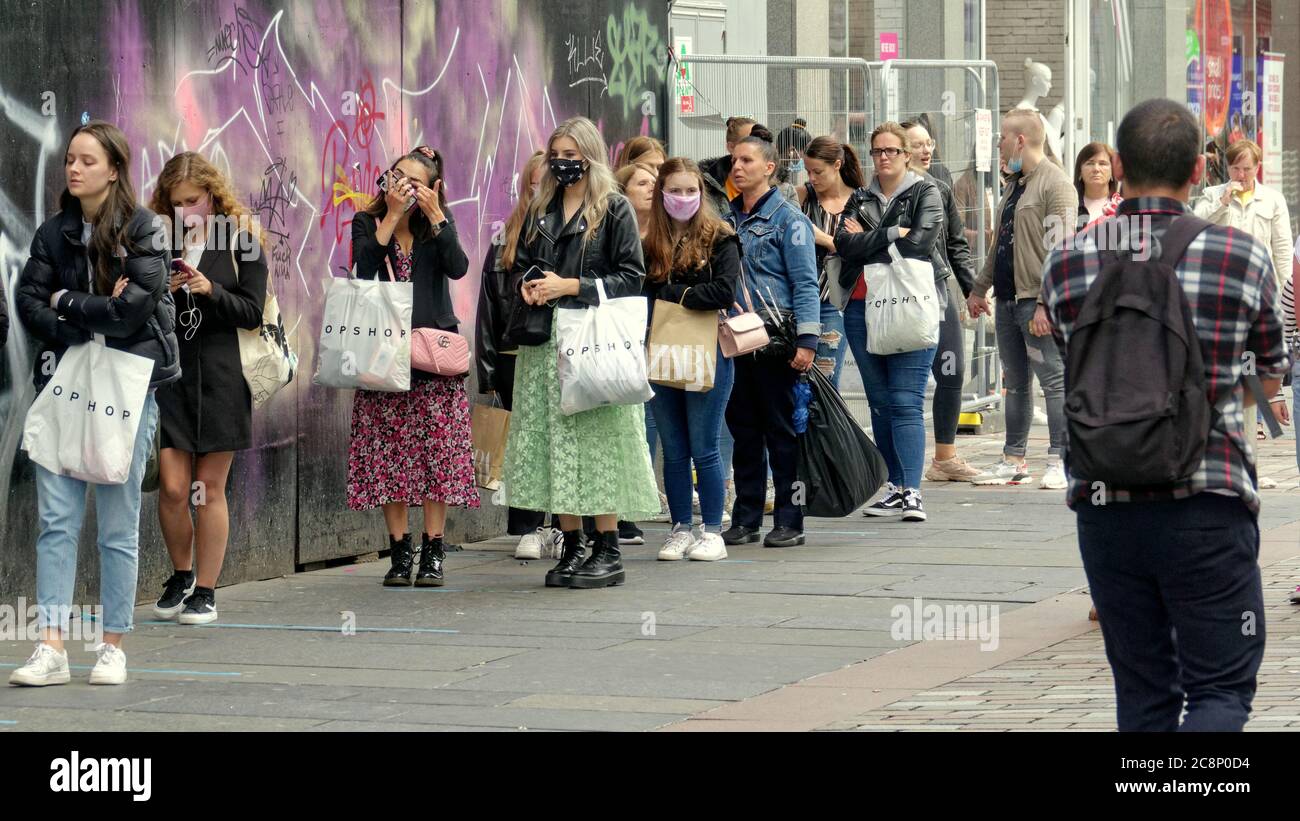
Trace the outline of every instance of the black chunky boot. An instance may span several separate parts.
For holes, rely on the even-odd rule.
[[[384,578],[383,585],[388,586],[400,587],[411,586],[411,580],[413,569],[413,555],[412,538],[410,533],[406,533],[400,541],[389,536],[391,568]]]
[[[583,534],[581,530],[563,531],[563,552],[560,560],[556,566],[545,575],[545,587],[569,587],[571,574],[581,566],[586,555],[583,543]]]
[[[569,586],[573,588],[587,589],[600,588],[622,584],[626,578],[622,564],[617,531],[602,532],[592,555],[580,568],[573,572]]]
[[[442,536],[432,537],[425,534],[422,541],[419,564],[414,583],[416,587],[439,587],[444,585],[443,561],[446,557]]]

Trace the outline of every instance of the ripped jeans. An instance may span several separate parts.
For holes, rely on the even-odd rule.
[[[848,350],[845,338],[844,315],[829,302],[821,302],[820,307],[820,320],[822,324],[822,330],[815,356],[814,362],[830,380],[837,389],[841,371]]]

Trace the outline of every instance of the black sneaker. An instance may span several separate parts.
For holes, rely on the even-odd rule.
[[[195,587],[194,591],[187,601],[184,609],[178,617],[178,623],[188,625],[198,625],[211,623],[219,617],[215,605],[215,595],[213,590],[209,588]]]
[[[885,517],[897,516],[903,513],[904,505],[904,494],[902,490],[891,485],[888,493],[878,501],[864,508],[862,512],[864,516]]]
[[[919,522],[925,521],[927,517],[922,504],[922,500],[919,491],[910,488],[905,490],[903,494],[902,513],[902,521]]]
[[[175,618],[185,607],[185,599],[194,592],[196,584],[196,574],[192,571],[175,571],[171,577],[165,582],[163,594],[152,608],[156,618],[167,619]]]
[[[759,542],[762,537],[758,528],[751,528],[740,525],[736,525],[723,532],[722,537],[726,545],[733,546]]]
[[[770,548],[791,547],[805,544],[805,537],[802,532],[786,526],[778,526],[768,533],[764,541],[764,546]]]
[[[627,521],[621,521],[617,522],[618,538],[619,545],[644,545],[645,543],[643,531],[637,527],[635,523]]]

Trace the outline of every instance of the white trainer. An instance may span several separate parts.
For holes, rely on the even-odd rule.
[[[688,529],[674,530],[665,541],[658,554],[658,560],[673,561],[681,560],[693,546],[695,542],[694,534]]]
[[[9,684],[19,686],[42,686],[66,684],[70,681],[68,658],[66,650],[57,650],[50,645],[42,642],[36,644],[36,650],[23,666],[14,670],[9,677]]]
[[[1060,490],[1065,490],[1068,486],[1068,482],[1064,472],[1062,462],[1058,460],[1049,462],[1047,469],[1040,481],[1039,489]]]
[[[96,649],[98,659],[90,674],[89,683],[93,685],[117,685],[122,684],[127,680],[126,655],[120,648],[108,643],[101,643]]]
[[[719,533],[702,532],[687,554],[687,558],[694,561],[716,561],[727,558],[727,553],[724,541]]]
[[[545,530],[543,527],[521,537],[513,558],[520,560],[537,560],[541,558],[542,554],[543,539]]]
[[[562,557],[564,548],[564,539],[562,530],[554,528],[544,528],[543,548],[547,558],[559,559]]]
[[[1020,485],[1030,480],[1030,475],[1027,464],[1013,462],[1003,458],[993,467],[970,479],[971,483],[978,486],[1007,485]]]

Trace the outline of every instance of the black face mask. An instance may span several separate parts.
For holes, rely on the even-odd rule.
[[[549,162],[550,172],[556,179],[559,185],[566,188],[582,179],[585,172],[583,161],[574,159],[552,158]]]

